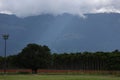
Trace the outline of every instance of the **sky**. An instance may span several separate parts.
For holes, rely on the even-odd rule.
[[[84,14],[95,13],[120,13],[120,0],[0,0],[0,11],[1,13],[14,14],[18,16],[19,17],[33,16],[36,15],[45,14],[62,15],[64,13],[66,13],[74,15],[78,15],[84,17],[85,17]]]

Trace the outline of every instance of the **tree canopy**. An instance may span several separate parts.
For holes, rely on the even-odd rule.
[[[45,45],[43,46],[35,44],[29,44],[18,54],[16,60],[17,58],[16,62],[17,60],[17,64],[20,68],[21,67],[29,69],[32,69],[33,73],[36,73],[37,71],[37,69],[44,68],[46,68],[50,65],[51,61],[50,63],[51,59],[50,61],[51,57],[50,49],[46,46]]]

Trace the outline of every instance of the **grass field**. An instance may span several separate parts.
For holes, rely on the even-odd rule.
[[[111,76],[107,75],[108,76],[96,75],[0,75],[0,80],[120,80],[120,77]]]

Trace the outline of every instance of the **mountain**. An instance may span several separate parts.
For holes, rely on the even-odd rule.
[[[83,18],[78,16],[74,16],[69,14],[65,14],[56,16],[45,14],[46,15],[33,16],[22,18],[17,17],[14,15],[0,14],[0,34],[9,33],[10,37],[9,36],[9,40],[7,40],[7,55],[16,54],[22,50],[28,43],[35,43],[49,46],[52,52],[62,53],[63,52],[72,52],[91,51],[111,51],[116,49],[120,49],[120,44],[119,46],[120,39],[120,35],[119,37],[120,31],[120,14],[113,13],[105,14],[107,13],[104,13],[100,14],[85,14],[86,18]],[[0,42],[0,55],[3,55],[4,53],[4,41],[1,35]]]

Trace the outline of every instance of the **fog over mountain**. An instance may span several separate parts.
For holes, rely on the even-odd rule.
[[[120,24],[120,14],[114,13],[101,13],[97,14],[85,14],[86,18],[84,18],[69,14],[65,14],[54,16],[49,14],[45,14],[36,16],[32,16],[21,18],[17,17],[14,15],[0,14],[0,34],[7,33],[11,36],[9,38],[7,41],[7,55],[13,54],[17,54],[19,52],[29,43],[35,43],[49,46],[52,52],[62,53],[63,52],[72,52],[91,51],[112,51],[116,49],[120,49]],[[2,38],[2,36],[0,36],[0,55],[3,55],[4,53],[4,41]]]

